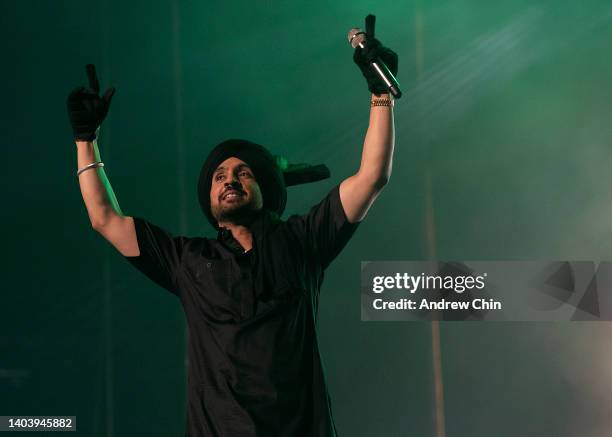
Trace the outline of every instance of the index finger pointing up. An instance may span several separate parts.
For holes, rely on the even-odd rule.
[[[375,15],[369,14],[365,19],[365,23],[366,35],[367,39],[372,39],[374,38],[375,30],[375,22],[376,18]]]
[[[96,74],[96,70],[94,64],[87,64],[86,66],[86,70],[89,82],[89,87],[93,89],[96,93],[99,93],[99,82]]]

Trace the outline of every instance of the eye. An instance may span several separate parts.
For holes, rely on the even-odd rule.
[[[224,178],[224,175],[220,173],[215,176],[215,181],[219,182],[220,181]]]
[[[248,171],[244,170],[243,170],[239,172],[239,176],[245,176],[250,177],[250,173]]]

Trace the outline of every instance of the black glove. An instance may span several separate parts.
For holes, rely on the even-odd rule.
[[[369,63],[377,58],[383,61],[394,76],[397,76],[398,66],[398,57],[396,53],[385,47],[374,37],[375,25],[375,15],[368,15],[365,20],[365,25],[366,41],[364,42],[365,48],[357,47],[354,52],[353,59],[360,69],[367,81],[369,91],[377,95],[389,92],[388,88],[382,79],[381,80]]]
[[[115,88],[109,88],[105,93],[103,97],[99,97],[99,83],[96,74],[95,66],[92,64],[87,64],[86,70],[89,82],[89,87],[79,87],[73,90],[68,96],[67,101],[68,116],[73,129],[75,140],[93,141],[96,137],[96,131],[103,121],[108,112],[111,100],[115,92]]]

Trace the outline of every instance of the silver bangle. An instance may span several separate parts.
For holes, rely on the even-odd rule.
[[[77,173],[77,177],[83,172],[93,168],[104,167],[104,163],[101,161],[97,161],[90,164],[79,169],[78,169]]]

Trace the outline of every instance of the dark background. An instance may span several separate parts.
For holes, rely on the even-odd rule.
[[[58,1],[2,1],[0,14],[3,99],[2,111],[3,279],[0,318],[0,415],[76,415],[79,436],[178,436],[184,433],[185,391],[185,322],[178,300],[133,269],[89,224],[75,175],[77,154],[64,108],[69,90],[86,82],[85,63],[96,63],[102,87],[118,87],[99,144],[106,171],[125,215],[141,216],[178,235],[212,235],[196,201],[196,183],[202,161],[216,142],[233,137],[252,139],[296,162],[326,163],[333,178],[307,187],[290,188],[286,214],[303,212],[357,168],[369,113],[367,87],[351,57],[345,34],[369,13],[377,14],[377,37],[399,54],[399,76],[405,95],[396,105],[396,148],[393,178],[350,243],[327,272],[319,314],[320,343],[340,436],[435,436],[431,325],[427,323],[360,323],[359,274],[361,260],[507,260],[610,259],[612,255],[611,129],[612,99],[612,8],[608,1],[370,1],[334,2]],[[612,436],[612,330],[608,323],[441,323],[441,344],[447,436]]]

